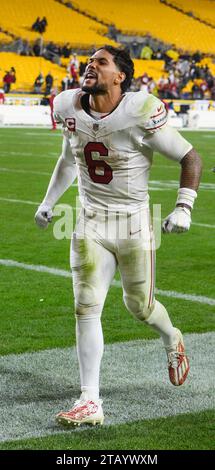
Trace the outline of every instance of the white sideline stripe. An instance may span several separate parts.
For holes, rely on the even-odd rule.
[[[2,167],[0,167],[0,172],[10,173],[31,174],[39,175],[50,176],[51,174],[52,173],[36,171],[21,170],[17,169],[13,169]]]
[[[186,349],[190,357],[191,369],[185,384],[181,387],[175,387],[169,382],[166,364],[166,356],[160,339],[152,340],[139,340],[106,345],[101,367],[101,392],[105,417],[104,426],[123,424],[139,420],[154,419],[198,412],[214,408],[214,380],[213,367],[215,334],[211,332],[202,334],[190,334],[184,335]],[[0,357],[1,392],[0,397],[0,442],[57,434],[63,432],[74,433],[88,431],[91,438],[91,428],[85,426],[67,430],[55,422],[55,415],[62,409],[68,410],[80,394],[78,363],[75,347],[70,348],[59,348],[29,353],[15,354]]]
[[[173,189],[178,188],[179,184],[180,183],[176,180],[150,180],[149,183],[152,187],[159,187],[167,189]],[[204,182],[200,183],[200,189],[203,190],[215,190],[215,184],[213,183],[209,183]]]
[[[215,299],[206,297],[207,296],[200,296],[192,294],[186,294],[173,291],[166,291],[159,289],[155,289],[156,294],[167,297],[182,299],[183,299],[187,301],[195,302],[210,305],[215,305]]]
[[[32,205],[38,206],[41,203],[32,201],[15,199],[7,198],[0,197],[0,201],[14,203],[18,203]],[[210,224],[206,224],[202,223],[192,222],[192,225],[205,227],[215,229],[215,225]],[[79,186],[76,184],[73,184],[70,188]],[[73,206],[69,206],[73,209],[75,209],[75,207]],[[163,190],[158,188],[154,190]],[[62,204],[58,204],[59,207]]]
[[[175,165],[165,165],[155,164],[154,162],[153,167],[154,168],[170,169],[174,169],[177,170],[178,173],[178,168],[179,168],[177,164]],[[205,169],[204,168],[203,173],[210,173],[212,172],[212,168],[210,169]]]
[[[206,304],[209,305],[215,305],[215,299],[206,297],[204,296],[198,296],[194,294],[187,294],[174,291],[168,291],[155,288],[155,293],[162,296],[181,299],[188,301]],[[112,285],[116,287],[121,287],[121,281],[115,280],[113,280]]]
[[[1,151],[1,154],[0,155],[3,156],[15,155],[28,156],[33,156],[33,153],[31,152],[25,152],[9,151]],[[16,144],[17,146],[17,141]]]
[[[40,203],[26,200],[22,200],[16,199],[6,198],[0,197],[0,201],[6,202],[17,203],[25,204],[29,205],[33,205],[38,206],[39,204]]]
[[[38,202],[23,200],[7,198],[0,197],[0,201],[6,202],[17,203],[32,205],[38,206],[40,203]],[[70,208],[75,209],[76,209],[75,206],[70,206]],[[75,187],[78,185],[74,184],[73,187]],[[58,204],[58,207],[62,205],[63,204]]]
[[[49,132],[25,132],[25,135],[36,136],[47,136],[60,137],[58,138],[62,137],[62,136],[61,132],[54,132],[56,133],[50,132],[51,130],[51,128]]]
[[[15,157],[19,156],[20,157],[30,156],[32,158],[45,158],[49,159],[52,158],[57,159],[59,155],[54,152],[49,152],[45,155],[29,153],[19,152],[5,152],[1,151],[0,154],[0,158],[11,157],[9,156]]]
[[[18,262],[13,260],[5,259],[0,259],[0,265],[10,267],[15,267],[38,272],[42,272],[58,276],[65,277],[71,277],[71,273],[72,272],[56,268],[52,268],[47,266],[41,265],[35,265]],[[155,289],[156,294],[168,297],[182,299],[188,301],[200,303],[210,305],[215,305],[215,299],[203,296],[199,296],[194,294],[188,294],[172,291],[168,291],[159,289]],[[117,280],[113,280],[112,285],[113,286],[121,289],[121,281]]]
[[[71,273],[70,271],[62,270],[57,268],[53,268],[42,265],[34,265],[18,262],[13,260],[5,259],[0,259],[0,265],[11,267],[15,267],[20,268],[27,270],[33,271],[46,273],[58,276],[67,277],[71,277]]]
[[[215,226],[215,225],[207,224],[202,223],[192,222],[192,225],[205,227],[209,228],[213,228],[214,230]]]

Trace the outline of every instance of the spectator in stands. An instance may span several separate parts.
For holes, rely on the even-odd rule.
[[[46,75],[45,80],[46,85],[45,94],[49,95],[47,94],[50,94],[53,84],[53,75],[52,77],[51,72],[50,72]]]
[[[205,79],[204,79],[200,82],[199,86],[203,94],[203,99],[210,99],[209,91],[208,89],[208,85]]]
[[[133,40],[131,44],[131,48],[130,46],[131,51],[130,51],[132,56],[135,58],[138,58],[140,54],[140,52],[142,48],[139,42],[136,41],[138,40]]]
[[[153,52],[152,59],[155,60],[163,60],[163,51],[162,53],[161,49],[156,50],[158,51]]]
[[[190,69],[190,75],[191,79],[199,79],[201,74],[200,67],[198,67],[192,60],[192,63]]]
[[[34,22],[31,29],[33,30],[31,31],[40,32],[40,17],[37,17],[36,21]]]
[[[4,104],[5,100],[4,90],[2,89],[0,89],[0,104]]]
[[[70,78],[69,74],[67,74],[66,77],[64,77],[61,83],[62,87],[62,91],[64,91],[71,88],[72,84],[72,80]]]
[[[68,70],[71,74],[70,67],[73,65],[75,68],[77,72],[79,68],[79,61],[77,57],[77,55],[75,52],[71,57],[68,68]]]
[[[169,84],[169,82],[168,78],[163,75],[162,75],[158,81],[158,93],[160,98],[162,99],[167,97],[167,92]]]
[[[148,86],[148,92],[154,95],[154,96],[158,96],[158,88],[155,81],[154,82],[153,77],[149,77]]]
[[[13,46],[13,51],[18,54],[20,55],[23,47],[23,42],[22,38],[18,38],[14,41]]]
[[[192,87],[192,98],[196,100],[201,99],[203,99],[203,92],[199,86],[195,81],[194,84]]]
[[[31,30],[42,34],[44,31],[45,33],[46,27],[48,24],[46,17],[44,16],[41,21],[39,16],[33,24],[31,29],[33,29]]]
[[[54,99],[57,94],[57,89],[55,88],[54,87],[51,91],[51,95],[49,99],[49,103],[51,111],[51,118],[52,126],[52,130],[57,130],[57,124],[54,118],[53,109],[53,103]]]
[[[3,78],[4,87],[4,91],[5,93],[9,93],[10,92],[11,84],[16,82],[16,73],[14,67],[10,67],[12,68],[8,71],[6,71],[6,73]]]
[[[43,33],[44,33],[48,24],[46,17],[44,16],[40,22],[40,32]]]
[[[44,82],[44,78],[42,73],[40,73],[36,78],[34,84],[34,92],[39,94],[40,92],[41,94],[41,88]]]
[[[195,63],[199,63],[200,62],[202,58],[202,54],[198,51],[197,51],[192,55],[192,59]]]
[[[115,41],[117,41],[117,37],[118,31],[114,23],[111,23],[108,27],[108,33],[109,37]]]
[[[150,46],[147,46],[147,45],[143,47],[141,51],[140,58],[142,59],[151,60],[153,52],[153,51]]]
[[[175,62],[177,61],[179,57],[179,53],[177,51],[175,47],[175,45],[171,45],[171,46],[166,52],[166,56]]]
[[[88,63],[88,61],[82,62],[81,60],[79,67],[79,75],[81,78],[84,74],[86,67]]]
[[[33,46],[33,54],[37,57],[41,56],[43,52],[43,47],[42,43],[41,38],[38,38],[35,42]]]
[[[61,52],[62,56],[65,58],[69,58],[71,53],[71,48],[69,43],[67,43],[62,47]]]
[[[46,97],[48,96],[44,94],[40,101],[40,105],[47,106],[49,106],[49,97]]]
[[[43,55],[47,60],[51,60],[54,63],[56,63],[60,65],[60,52],[59,48],[56,44],[51,41],[46,46],[44,50]]]
[[[149,78],[147,73],[144,73],[142,77],[140,77],[140,91],[144,91],[148,92],[148,86]]]
[[[77,81],[78,79],[78,75],[77,70],[74,64],[73,63],[70,67],[70,74],[72,81]]]
[[[22,48],[20,52],[20,55],[25,56],[29,56],[30,54],[30,48],[29,41],[25,40],[23,40],[22,43]]]

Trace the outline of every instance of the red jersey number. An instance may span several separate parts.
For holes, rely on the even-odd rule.
[[[108,150],[103,143],[97,142],[90,142],[84,147],[84,152],[86,163],[88,167],[88,171],[91,178],[93,182],[103,184],[109,184],[110,182],[113,178],[113,172],[111,167],[103,160],[99,160],[93,159],[91,155],[93,153],[91,152],[96,152],[105,157],[106,156],[108,155]],[[103,174],[97,174],[97,169],[101,170],[102,169]]]

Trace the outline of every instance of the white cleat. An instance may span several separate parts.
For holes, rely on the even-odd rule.
[[[185,349],[184,345],[183,338],[181,331],[175,328],[176,336],[176,342],[175,347],[167,348],[166,349],[168,361],[169,378],[172,384],[176,386],[182,385],[185,381],[187,377],[190,368],[189,364],[189,360],[185,353]]]
[[[98,400],[97,402],[90,400],[79,399],[79,400],[75,402],[74,407],[70,410],[66,412],[62,411],[56,415],[56,419],[58,423],[67,426],[79,426],[82,424],[89,424],[94,425],[98,424],[103,425],[104,417],[102,407],[102,400]]]

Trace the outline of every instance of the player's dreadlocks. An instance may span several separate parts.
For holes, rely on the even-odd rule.
[[[121,48],[116,48],[112,46],[108,45],[104,45],[104,46],[98,49],[99,50],[103,49],[110,53],[113,56],[115,64],[116,64],[120,71],[124,72],[126,76],[125,80],[121,83],[121,89],[123,93],[130,87],[134,72],[134,64],[127,49]]]

